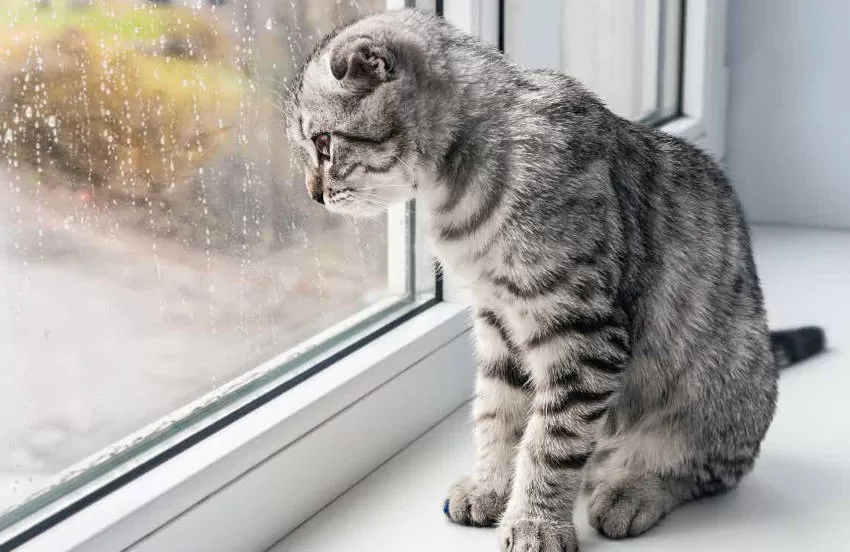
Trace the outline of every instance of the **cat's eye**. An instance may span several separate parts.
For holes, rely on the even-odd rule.
[[[323,133],[314,137],[314,143],[317,150],[321,158],[330,159],[331,137],[329,133]]]

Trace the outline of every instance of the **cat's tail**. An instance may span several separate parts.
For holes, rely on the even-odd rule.
[[[810,326],[793,329],[774,331],[770,332],[771,345],[777,367],[781,369],[807,359],[824,351],[826,343],[825,335],[823,329],[819,327]]]

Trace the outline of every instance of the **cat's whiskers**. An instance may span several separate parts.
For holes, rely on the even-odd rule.
[[[366,201],[370,201],[374,204],[379,204],[385,209],[391,208],[391,207],[395,208],[403,205],[406,213],[412,212],[412,206],[407,202],[403,203],[399,202],[389,201],[373,195],[362,194],[355,197],[361,198]]]
[[[276,103],[270,98],[266,97],[265,100],[275,109],[280,113],[285,115],[286,113],[283,105],[281,104]]]
[[[370,191],[387,189],[402,188],[410,188],[410,184],[388,184],[386,185],[370,186],[357,188],[357,191]]]
[[[367,194],[356,194],[352,193],[349,197],[352,204],[359,204],[359,206],[367,208],[364,210],[375,211],[386,211],[391,204],[383,199],[373,195]]]
[[[352,199],[354,202],[358,202],[370,209],[376,209],[383,213],[387,212],[389,208],[396,208],[403,205],[405,214],[408,214],[412,212],[412,206],[408,203],[390,202],[382,198],[375,196],[372,194],[364,193],[364,194],[355,194]]]
[[[412,171],[412,169],[407,163],[404,159],[402,159],[400,155],[396,154],[392,156],[394,160],[397,161],[410,171]]]

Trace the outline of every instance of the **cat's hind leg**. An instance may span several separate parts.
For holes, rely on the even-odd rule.
[[[587,471],[586,489],[592,492],[588,506],[590,524],[605,536],[612,538],[632,537],[646,532],[677,507],[692,500],[724,492],[733,488],[751,468],[758,449],[739,450],[735,455],[712,455],[688,450],[687,441],[670,436],[662,437],[637,433],[601,442]]]
[[[676,507],[685,501],[678,488],[669,481],[658,476],[649,474],[626,473],[614,480],[603,480],[597,484],[589,503],[589,520],[591,525],[604,535],[611,538],[622,538],[640,535],[655,525]]]

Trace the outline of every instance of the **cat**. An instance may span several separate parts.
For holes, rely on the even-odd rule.
[[[807,358],[825,348],[823,331],[813,326],[770,335],[742,208],[721,169],[708,155],[681,140],[616,116],[573,78],[552,71],[520,69],[500,53],[425,11],[405,10],[368,16],[335,30],[320,41],[294,81],[286,108],[288,134],[302,156],[310,196],[331,211],[366,216],[381,213],[388,204],[414,199],[425,217],[431,246],[447,272],[467,286],[473,313],[478,372],[473,407],[476,459],[473,473],[451,487],[443,510],[456,523],[478,526],[499,525],[502,551],[577,551],[572,511],[577,494],[588,491],[590,524],[611,539],[642,534],[682,503],[731,489],[752,467],[775,410],[778,367]]]

